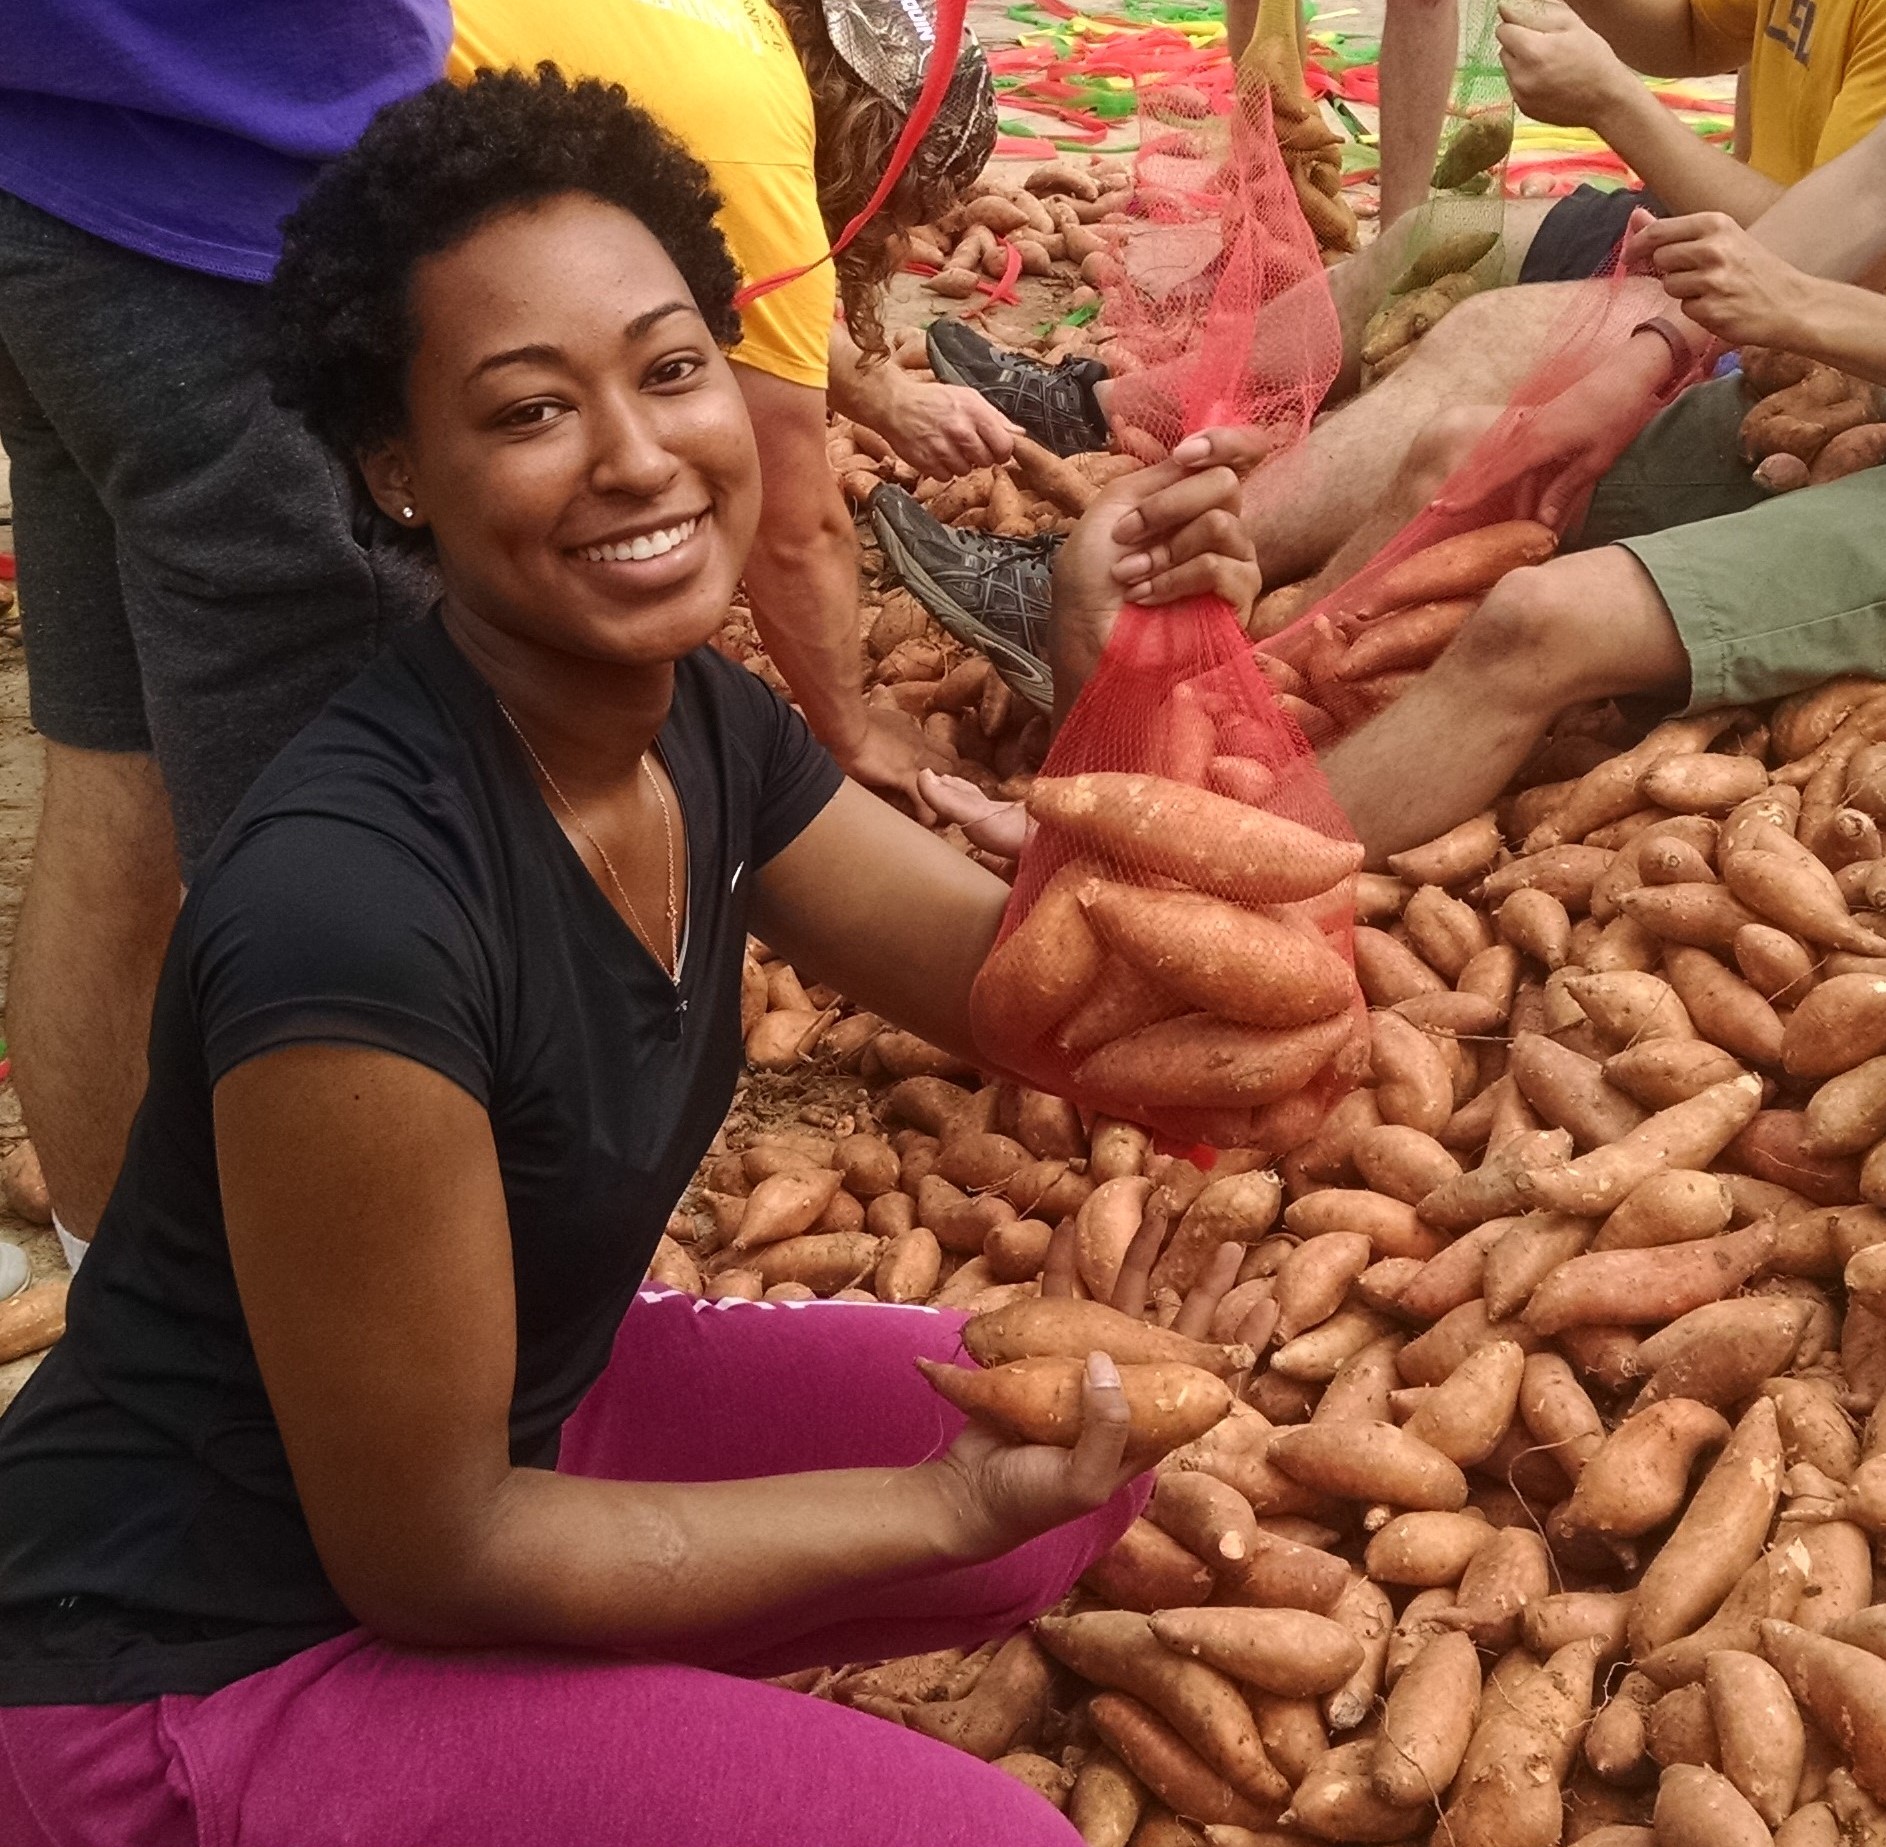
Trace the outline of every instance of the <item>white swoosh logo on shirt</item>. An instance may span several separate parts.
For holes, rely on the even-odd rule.
[[[730,881],[730,893],[736,889],[745,869],[745,862],[741,861],[736,867]]]

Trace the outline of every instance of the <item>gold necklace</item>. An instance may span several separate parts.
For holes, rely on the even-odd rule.
[[[670,951],[665,961],[624,887],[606,850],[558,785],[505,703],[493,692],[499,710],[525,750],[542,780],[602,863],[617,896],[633,920],[635,928],[672,981],[678,973],[678,907],[673,829],[666,795],[650,764],[648,751],[643,753],[639,763],[661,807],[667,856],[666,911]]]

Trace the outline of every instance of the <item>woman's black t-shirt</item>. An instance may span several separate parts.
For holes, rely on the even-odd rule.
[[[238,1063],[291,1043],[330,1042],[379,1047],[436,1068],[489,1112],[511,1225],[518,1326],[510,1450],[521,1466],[553,1463],[561,1425],[599,1371],[672,1207],[723,1118],[740,1068],[739,977],[754,875],[817,815],[842,779],[795,714],[754,678],[706,650],[681,660],[660,748],[685,814],[688,855],[686,955],[674,985],[604,899],[541,798],[490,693],[434,618],[407,631],[274,762],[224,830],[182,909],[157,993],[146,1094],[101,1231],[71,1290],[68,1332],[0,1422],[0,1705],[118,1702],[212,1690],[352,1626],[315,1553],[252,1351],[226,1250],[212,1129],[212,1087]],[[282,1123],[284,1154],[292,1160],[298,1125]]]

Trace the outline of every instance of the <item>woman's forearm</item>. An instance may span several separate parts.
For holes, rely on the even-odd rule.
[[[952,1479],[940,1465],[902,1469],[846,1470],[709,1483],[622,1483],[520,1468],[508,1472],[454,1556],[431,1557],[404,1583],[381,1567],[371,1588],[338,1586],[354,1612],[368,1627],[399,1641],[438,1647],[534,1645],[652,1653],[845,1588],[992,1556],[1003,1546],[954,1495]]]

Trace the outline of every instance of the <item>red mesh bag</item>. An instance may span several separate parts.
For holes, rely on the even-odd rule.
[[[999,937],[971,999],[979,1045],[995,1065],[1104,1114],[1141,1122],[1178,1144],[1253,1147],[1274,1156],[1310,1134],[1367,1051],[1351,956],[1354,876],[1363,856],[1300,731],[1278,708],[1228,604],[1198,599],[1153,611],[1127,605],[1027,799],[1035,823]],[[1243,100],[1166,95],[1166,121],[1143,134],[1134,209],[1103,312],[1115,341],[1143,362],[1114,411],[1161,453],[1182,434],[1221,423],[1268,425],[1281,444],[1301,435],[1337,368],[1340,337],[1322,269],[1272,134],[1267,92]]]
[[[1667,390],[1621,399],[1609,381],[1634,328],[1671,305],[1656,278],[1627,274],[1614,258],[1612,274],[1573,287],[1566,310],[1543,357],[1427,508],[1413,518],[1358,571],[1262,645],[1273,681],[1286,688],[1289,708],[1318,746],[1345,734],[1384,710],[1436,659],[1494,584],[1510,570],[1546,560],[1583,517],[1597,473],[1615,459],[1672,394]],[[1566,414],[1583,393],[1604,400],[1606,421],[1601,442],[1573,444],[1584,466],[1571,478],[1555,432],[1579,428]]]

